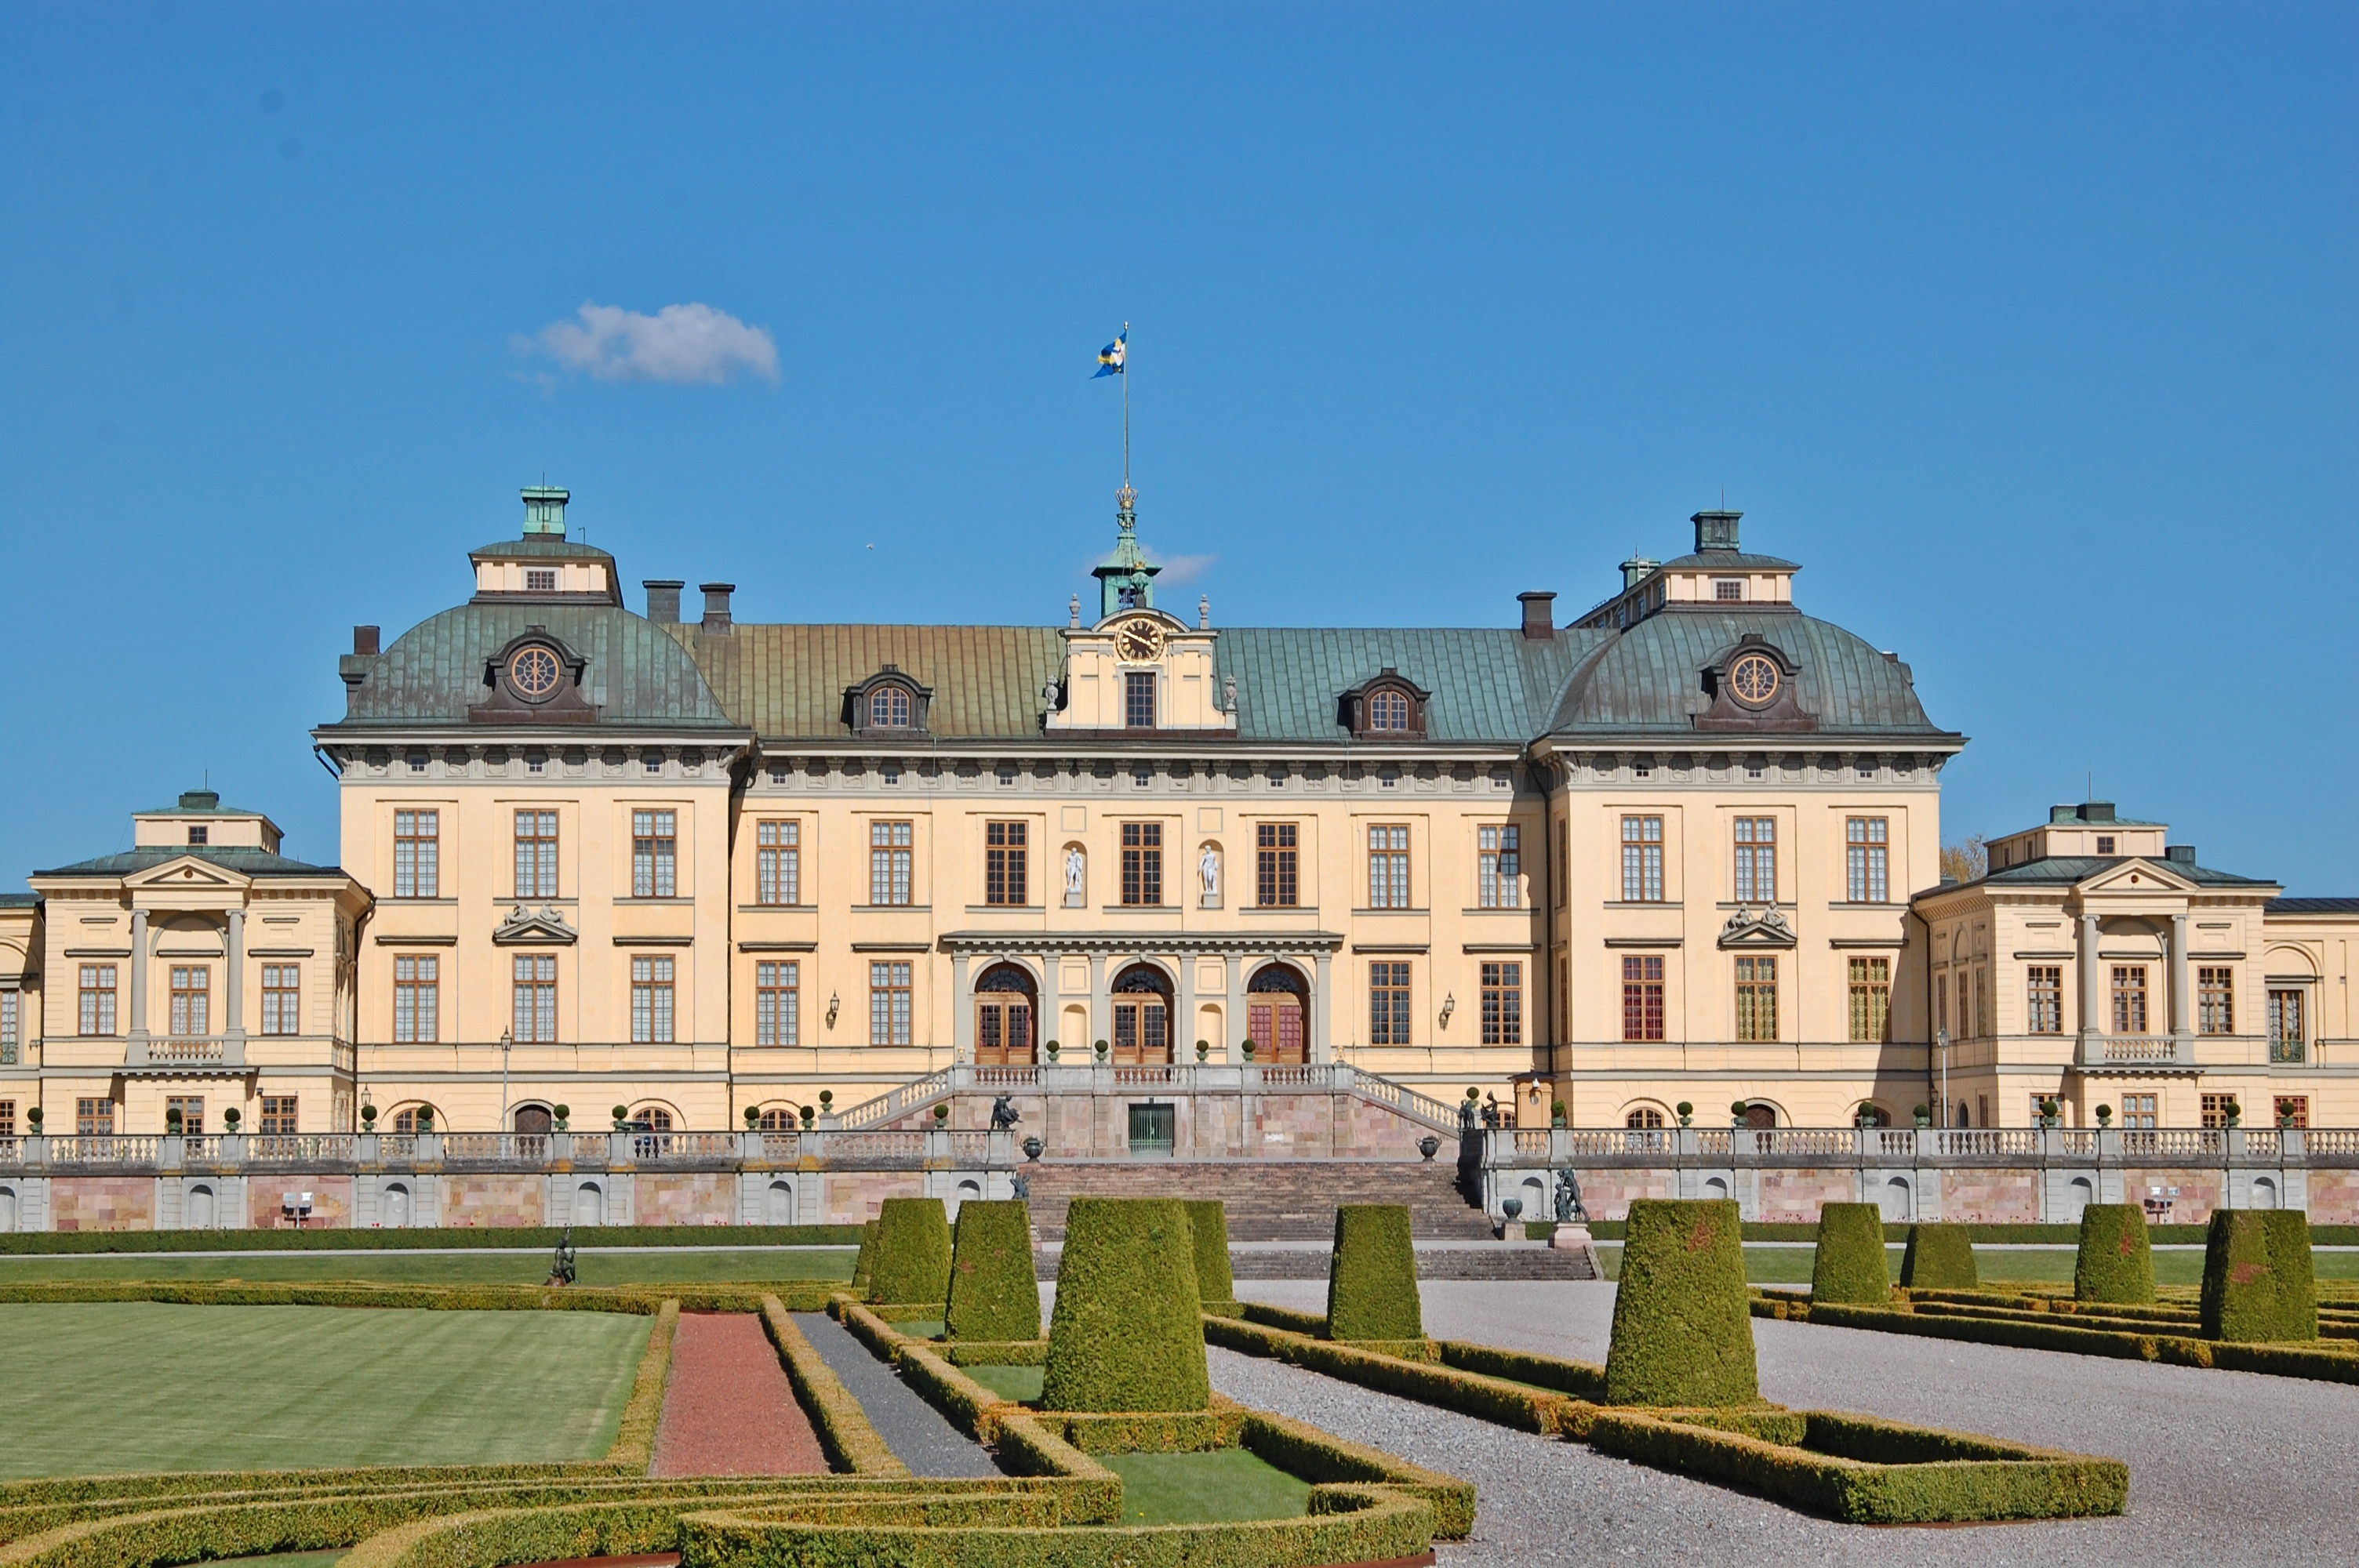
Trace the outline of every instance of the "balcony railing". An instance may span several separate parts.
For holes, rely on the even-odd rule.
[[[2159,1034],[2092,1034],[2082,1035],[2078,1064],[2084,1068],[2144,1069],[2196,1066],[2195,1038],[2185,1035]]]

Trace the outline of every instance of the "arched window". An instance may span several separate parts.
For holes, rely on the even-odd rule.
[[[1371,694],[1367,702],[1366,729],[1372,732],[1406,733],[1410,730],[1411,703],[1407,694],[1397,688],[1379,688]]]
[[[633,1119],[645,1122],[650,1130],[658,1133],[672,1131],[673,1120],[670,1111],[659,1106],[649,1106],[640,1108]]]
[[[1625,1127],[1630,1129],[1647,1130],[1663,1128],[1666,1124],[1663,1113],[1660,1109],[1651,1107],[1639,1107],[1630,1110],[1625,1117]]]
[[[908,688],[890,684],[875,687],[869,695],[868,727],[873,728],[908,728],[911,721],[911,699]]]
[[[1114,1037],[1111,1044],[1114,1065],[1163,1065],[1172,1061],[1170,1036],[1171,1003],[1170,983],[1158,968],[1144,964],[1135,964],[1116,979],[1112,987]]]
[[[975,1062],[986,1065],[1023,1065],[1034,1061],[1036,1010],[1036,989],[1028,973],[1014,964],[999,964],[985,971],[975,983]]]
[[[796,1109],[789,1106],[773,1106],[760,1108],[757,1125],[759,1131],[787,1131],[799,1130]]]

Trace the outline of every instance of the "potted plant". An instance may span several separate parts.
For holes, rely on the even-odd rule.
[[[1682,1127],[1691,1126],[1694,1108],[1690,1102],[1680,1101],[1674,1108],[1679,1123]]]
[[[2094,1112],[2101,1130],[2110,1128],[2114,1114],[2113,1108],[2108,1104],[2100,1104],[2095,1108]]]
[[[224,1110],[223,1119],[226,1130],[233,1135],[238,1132],[242,1119],[242,1113],[238,1108],[232,1107]],[[420,1111],[421,1130],[428,1112]]]
[[[799,1107],[799,1119],[803,1129],[810,1130],[812,1126],[816,1116],[812,1106],[806,1104]]]
[[[1109,1043],[1101,1037],[1094,1042],[1093,1050],[1097,1061],[1102,1064],[1107,1059],[1109,1053]]]
[[[751,1131],[757,1130],[762,1112],[756,1107],[748,1106],[744,1108],[743,1115],[747,1130]]]
[[[416,1127],[420,1135],[432,1132],[434,1115],[431,1106],[421,1106],[416,1113]],[[225,1113],[225,1119],[232,1130],[235,1130],[239,1119],[237,1110],[234,1108]]]
[[[1568,1127],[1568,1110],[1562,1100],[1553,1100],[1551,1106],[1551,1128],[1561,1129]]]
[[[1045,1053],[1050,1065],[1055,1065],[1060,1054],[1060,1045],[1059,1041],[1052,1039],[1045,1043]]]
[[[552,1107],[552,1122],[553,1131],[570,1131],[570,1119],[571,1108],[569,1105],[560,1104]]]
[[[611,1108],[610,1114],[614,1130],[619,1132],[627,1130],[628,1114],[626,1106],[618,1104]]]
[[[934,1106],[932,1114],[938,1129],[945,1126],[950,1114],[950,1108],[946,1102]]]
[[[1249,1064],[1254,1060],[1256,1049],[1255,1042],[1248,1036],[1241,1042],[1241,1047],[1242,1057],[1245,1062]]]
[[[1731,1110],[1733,1120],[1732,1125],[1738,1130],[1745,1127],[1750,1108],[1748,1102],[1741,1099],[1731,1102]]]
[[[834,1097],[832,1089],[822,1089],[818,1096],[821,1115],[832,1114],[832,1108]]]
[[[373,1104],[364,1104],[360,1108],[359,1114],[363,1126],[363,1131],[372,1133],[375,1131],[375,1123],[378,1118],[378,1108]]]
[[[1208,1041],[1200,1039],[1196,1044],[1196,1056],[1199,1064],[1203,1064],[1208,1060],[1210,1048]]]
[[[2234,1129],[2241,1126],[2242,1108],[2239,1102],[2232,1098],[2226,1102],[2223,1108],[2224,1123],[2227,1128]]]
[[[166,1135],[171,1137],[180,1136],[183,1130],[183,1113],[179,1107],[175,1106],[168,1108],[165,1116]]]
[[[2042,1129],[2052,1130],[2058,1126],[2060,1117],[2060,1103],[2055,1097],[2045,1097],[2038,1102],[2039,1124]]]
[[[28,1108],[27,1112],[27,1123],[32,1136],[40,1136],[44,1119],[44,1112],[42,1107],[35,1106]]]

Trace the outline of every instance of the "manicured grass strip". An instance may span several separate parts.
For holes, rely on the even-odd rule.
[[[1242,1446],[1202,1453],[1144,1453],[1099,1455],[1124,1481],[1123,1522],[1128,1524],[1172,1524],[1299,1518],[1306,1514],[1312,1484],[1288,1474]]]
[[[874,1476],[907,1476],[908,1470],[870,1422],[860,1404],[812,1345],[777,1297],[764,1297],[762,1314],[766,1330],[778,1351],[796,1396],[811,1421],[832,1467],[840,1472]]]
[[[541,1285],[549,1271],[546,1255],[495,1254],[462,1256],[355,1250],[311,1254],[291,1252],[266,1257],[177,1256],[170,1254],[0,1257],[0,1285],[39,1281],[209,1281],[312,1282],[345,1281],[390,1283]],[[585,1287],[687,1282],[839,1281],[849,1280],[853,1252],[847,1249],[810,1251],[746,1249],[706,1252],[580,1252],[579,1283]]]
[[[189,1307],[131,1303],[0,1306],[0,1386],[11,1390],[10,1442],[0,1447],[0,1476],[599,1459],[614,1442],[651,1322],[647,1317],[599,1313],[460,1313],[291,1307]]]
[[[960,1368],[970,1378],[1003,1399],[1021,1402],[1038,1401],[1040,1394],[1045,1368],[1041,1366],[966,1365]]]

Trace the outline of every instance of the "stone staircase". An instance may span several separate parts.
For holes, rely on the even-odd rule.
[[[1410,1208],[1413,1237],[1436,1240],[1484,1241],[1494,1238],[1490,1223],[1457,1189],[1451,1162],[1326,1159],[1212,1162],[1153,1161],[1063,1162],[1023,1165],[1035,1231],[1042,1241],[1062,1242],[1069,1203],[1077,1195],[1171,1197],[1223,1202],[1232,1243],[1294,1241],[1325,1245],[1332,1240],[1335,1208],[1343,1204],[1396,1204]]]

